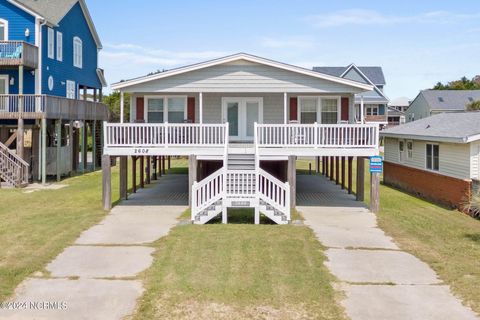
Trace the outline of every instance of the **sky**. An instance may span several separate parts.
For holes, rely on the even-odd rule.
[[[213,1],[149,0],[87,0],[90,12],[103,43],[99,64],[104,70],[109,83],[144,75],[150,72],[182,66],[240,52],[244,52],[308,68],[316,66],[346,66],[352,63],[359,65],[382,66],[386,79],[385,93],[391,99],[404,96],[413,99],[420,90],[433,87],[438,81],[447,82],[465,76],[471,78],[480,73],[480,0],[439,0],[365,1],[343,0],[298,0],[294,1],[274,0]]]

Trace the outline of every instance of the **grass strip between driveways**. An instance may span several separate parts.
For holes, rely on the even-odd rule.
[[[255,318],[288,319],[343,319],[343,311],[337,304],[332,286],[333,278],[323,264],[325,258],[322,247],[311,230],[302,226],[252,225],[253,217],[253,210],[235,210],[229,213],[229,222],[233,224],[222,225],[218,219],[216,223],[201,226],[195,225],[180,226],[173,229],[168,236],[163,238],[156,243],[157,249],[153,266],[143,274],[147,290],[141,300],[136,319],[251,319]]]
[[[416,256],[431,266],[445,283],[451,286],[453,292],[476,312],[480,314],[480,222],[458,211],[444,208],[382,184],[380,190],[380,200],[381,212],[377,214],[379,226],[389,235],[393,237],[395,242],[404,250]],[[365,186],[365,194],[366,202],[369,203],[370,182],[370,175],[368,171],[368,161],[366,161]],[[298,160],[297,169],[308,172],[309,160]],[[356,175],[354,162],[354,191]],[[314,162],[311,160],[312,168],[316,168]]]

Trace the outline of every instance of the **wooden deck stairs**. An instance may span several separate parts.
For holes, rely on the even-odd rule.
[[[29,171],[29,164],[19,157],[8,148],[5,144],[0,143],[0,180],[4,181],[8,184],[18,188],[19,187],[25,187],[29,183],[28,179]]]

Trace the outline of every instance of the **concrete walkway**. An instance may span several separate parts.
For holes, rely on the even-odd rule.
[[[137,277],[139,273],[147,269],[152,264],[154,248],[148,245],[166,235],[177,222],[176,218],[187,208],[188,200],[187,175],[167,175],[115,207],[101,223],[84,232],[73,246],[67,248],[53,261],[46,268],[50,275],[46,277],[31,278],[24,281],[17,289],[12,301],[33,303],[44,302],[57,304],[41,308],[50,310],[40,310],[29,304],[21,310],[0,310],[0,319],[90,319],[100,319],[104,320],[122,319],[134,312],[137,300],[142,294],[144,290],[141,282]]]
[[[342,302],[350,319],[374,320],[379,319],[399,320],[410,319],[434,320],[443,319],[477,319],[472,310],[462,305],[460,300],[453,296],[449,289],[429,266],[412,255],[400,250],[390,237],[386,236],[377,225],[376,216],[333,183],[323,177],[315,176],[297,176],[297,200],[298,210],[303,213],[307,224],[314,230],[321,243],[328,248],[326,252],[328,260],[325,265],[341,282],[339,287],[347,296]]]

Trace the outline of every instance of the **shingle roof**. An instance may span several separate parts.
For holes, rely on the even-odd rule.
[[[37,13],[43,17],[49,22],[53,24],[58,24],[61,20],[79,0],[16,0],[16,1],[32,10]]]
[[[428,104],[431,109],[438,110],[465,110],[466,105],[473,101],[480,100],[480,90],[423,90],[420,94],[424,97]]]
[[[410,105],[411,101],[409,98],[405,97],[400,97],[395,99],[394,99],[390,101],[389,105],[392,106],[398,106],[407,107]]]
[[[381,136],[390,137],[412,137],[419,140],[440,141],[463,143],[474,141],[480,139],[480,112],[462,112],[460,113],[444,113],[436,115],[419,120],[407,123],[381,132]]]
[[[369,78],[372,83],[376,85],[385,85],[386,83],[383,71],[381,67],[377,66],[360,66],[358,67],[365,76]],[[319,72],[339,77],[346,71],[349,66],[343,67],[328,67],[322,66],[324,67],[314,67],[313,70]]]

